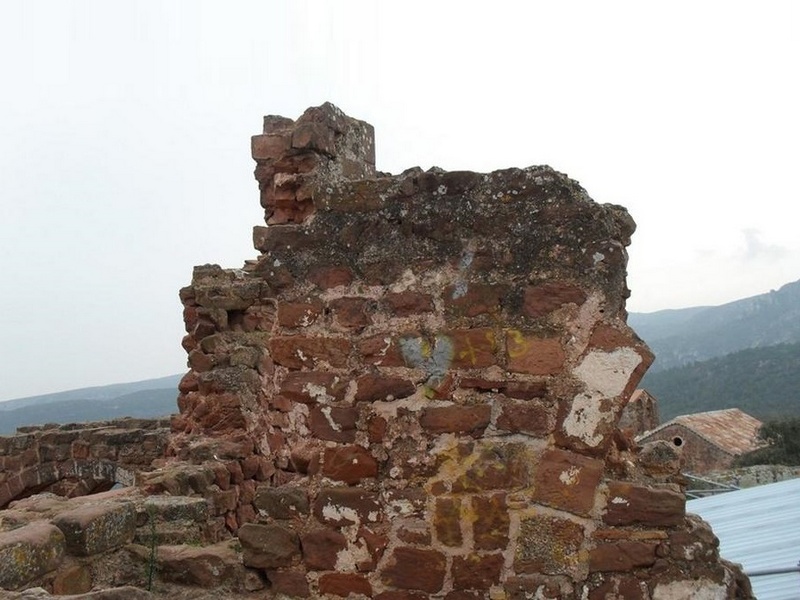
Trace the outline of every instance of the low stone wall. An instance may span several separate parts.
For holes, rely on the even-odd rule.
[[[105,422],[21,427],[15,436],[0,436],[0,509],[6,507],[11,501],[39,492],[51,492],[68,497],[80,496],[110,489],[114,484],[134,485],[137,472],[150,469],[153,461],[164,458],[169,434],[169,419],[132,419],[128,418]]]

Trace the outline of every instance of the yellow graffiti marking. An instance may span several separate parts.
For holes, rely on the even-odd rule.
[[[512,344],[508,348],[509,357],[514,358],[524,356],[528,351],[530,347],[530,341],[525,339],[522,333],[518,330],[509,330],[508,333],[510,335]]]
[[[469,338],[466,338],[467,349],[459,352],[459,358],[462,359],[469,357],[470,364],[475,365],[477,362],[477,355],[476,350],[473,346]]]

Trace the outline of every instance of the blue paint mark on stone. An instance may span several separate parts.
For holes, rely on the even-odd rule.
[[[412,367],[424,369],[428,376],[425,386],[432,387],[437,387],[444,379],[451,365],[454,354],[454,344],[450,337],[443,335],[436,335],[433,346],[428,341],[422,338],[404,338],[399,341],[401,352],[406,363]]]

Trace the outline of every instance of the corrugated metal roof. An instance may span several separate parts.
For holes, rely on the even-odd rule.
[[[728,560],[742,564],[746,572],[762,570],[796,567],[800,561],[800,478],[777,483],[720,494],[715,496],[692,500],[687,503],[687,511],[698,514],[711,525],[720,542],[720,554]],[[797,600],[800,596],[800,573],[752,577],[751,581],[755,595],[760,600]]]
[[[636,441],[644,441],[655,433],[671,425],[677,424],[689,429],[732,456],[737,456],[758,448],[761,444],[757,434],[763,422],[736,408],[726,409],[678,416],[655,429],[639,437]]]

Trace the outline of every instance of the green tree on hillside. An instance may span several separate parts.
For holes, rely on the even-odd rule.
[[[739,457],[735,462],[735,466],[745,466],[765,464],[777,464],[789,466],[800,466],[800,417],[790,417],[764,423],[760,429],[759,436],[762,440],[766,441],[769,445]]]

